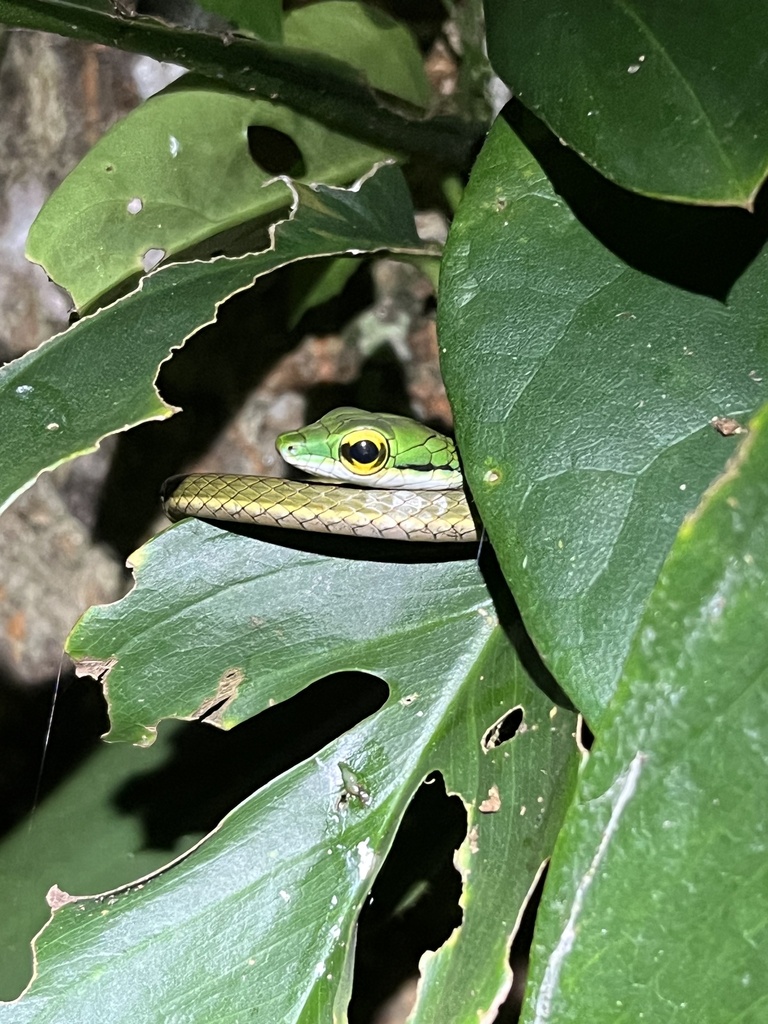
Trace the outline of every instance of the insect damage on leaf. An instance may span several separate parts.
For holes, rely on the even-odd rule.
[[[717,432],[724,436],[747,433],[748,429],[737,420],[729,417],[714,417],[709,421]]]
[[[242,668],[236,666],[225,669],[218,682],[216,693],[211,697],[204,700],[190,717],[200,719],[204,718],[211,724],[220,725],[222,721],[222,716],[232,702],[246,676]]]
[[[104,659],[74,659],[75,672],[78,677],[89,676],[97,680],[103,680],[117,663],[118,659],[115,657]]]
[[[524,709],[519,705],[506,712],[489,727],[482,736],[481,743],[483,751],[487,752],[514,738],[520,732],[525,731],[524,718]]]
[[[53,911],[69,903],[77,902],[77,897],[72,896],[54,884],[48,891],[46,895],[46,901]]]
[[[481,802],[479,806],[479,810],[484,813],[495,813],[501,808],[501,800],[498,787],[494,784],[488,791],[488,797]]]

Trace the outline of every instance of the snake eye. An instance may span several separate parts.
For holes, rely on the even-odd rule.
[[[379,447],[373,442],[367,439],[359,441],[352,445],[345,451],[345,455],[350,461],[366,465],[375,462],[379,454]]]
[[[339,456],[342,463],[346,468],[359,475],[369,475],[380,469],[389,456],[389,444],[386,438],[375,429],[361,429],[350,432],[342,440],[339,447]]]

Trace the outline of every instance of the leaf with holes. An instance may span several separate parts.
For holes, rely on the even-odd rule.
[[[89,152],[49,198],[29,231],[27,258],[42,265],[51,278],[70,292],[78,308],[90,307],[160,263],[183,253],[203,258],[235,246],[235,253],[260,248],[269,218],[288,207],[291,193],[275,175],[286,174],[299,181],[348,184],[387,154],[328,130],[313,120],[267,102],[212,88],[179,86],[149,100],[113,128]]]
[[[523,1019],[528,1023],[671,1019],[712,1024],[762,1021],[768,993],[765,965],[768,956],[765,810],[768,733],[768,405],[750,423],[750,433],[729,466],[681,528],[639,624],[618,690],[605,718],[552,861],[532,952],[532,982]],[[702,970],[702,965],[720,962],[723,970]]]
[[[123,290],[143,272],[182,253],[202,259],[220,251],[230,255],[257,248],[259,226],[289,202],[284,186],[272,180],[281,173],[307,183],[347,184],[394,151],[371,147],[349,135],[332,131],[311,117],[274,102],[227,90],[220,84],[183,81],[140,106],[101,138],[49,198],[31,228],[27,245],[28,258],[42,265],[51,278],[70,292],[78,309],[88,309]],[[285,22],[285,46],[334,52],[343,40],[343,58],[357,69],[370,74],[376,87],[423,106],[429,95],[417,47],[406,28],[355,3],[334,1],[290,13]]]
[[[475,563],[393,564],[330,558],[262,543],[189,520],[155,538],[135,556],[137,586],[122,602],[88,611],[69,638],[68,651],[86,672],[109,667],[106,685],[112,722],[110,738],[149,743],[162,716],[192,717],[218,703],[212,719],[229,728],[332,672],[351,669],[377,674],[389,683],[390,697],[379,711],[250,797],[189,855],[148,881],[91,900],[66,897],[37,941],[37,977],[19,1004],[0,1008],[0,1021],[89,1018],[95,1005],[109,1021],[150,1021],[171,1004],[190,1024],[260,1011],[260,1021],[317,1021],[343,1014],[349,996],[355,919],[414,791],[427,774],[438,770],[467,806],[469,833],[458,858],[465,881],[464,922],[440,958],[474,985],[451,993],[452,1013],[487,1015],[509,988],[508,946],[525,897],[555,839],[575,777],[574,717],[550,703],[527,677],[497,617]],[[420,1013],[439,1019],[447,992],[425,990]],[[503,742],[502,719],[518,707],[523,721],[513,739]]]
[[[201,327],[215,319],[219,304],[272,270],[300,260],[336,254],[382,250],[419,253],[425,250],[416,233],[410,196],[399,168],[390,164],[374,170],[349,190],[295,184],[295,207],[290,218],[275,226],[271,248],[239,258],[169,265],[147,276],[136,291],[0,369],[0,510],[28,487],[41,472],[95,448],[103,437],[147,420],[165,418],[175,411],[161,400],[154,384],[160,364]]]

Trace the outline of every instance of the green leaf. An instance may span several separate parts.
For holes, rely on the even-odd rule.
[[[768,732],[768,636],[765,619],[768,586],[768,406],[750,424],[750,434],[725,472],[680,530],[641,620],[619,688],[606,716],[556,848],[537,925],[531,985],[523,1020],[557,1022],[664,1020],[756,1023],[764,1018],[768,992],[764,966],[768,957],[765,814],[765,767]],[[719,962],[723,970],[701,969]]]
[[[469,484],[528,630],[553,674],[594,725],[611,697],[644,606],[679,525],[732,452],[736,437],[724,437],[710,424],[713,417],[742,417],[765,399],[768,370],[768,251],[759,252],[763,227],[723,221],[723,213],[666,206],[626,194],[606,184],[555,143],[552,150],[566,159],[560,167],[540,139],[534,141],[557,173],[559,187],[572,195],[576,213],[555,191],[537,162],[504,119],[496,123],[479,159],[449,237],[441,272],[439,326],[443,371],[456,418],[457,435]],[[729,248],[744,262],[729,271],[735,275],[757,249],[759,253],[731,290],[727,304],[693,291],[692,253],[697,245],[708,255],[704,270],[727,279]],[[679,277],[684,288],[650,276],[619,258],[577,219],[576,212],[633,262]],[[650,249],[631,246],[636,238]]]
[[[208,263],[196,262],[166,266],[144,278],[138,290],[0,369],[0,510],[30,485],[40,473],[97,447],[101,438],[147,420],[165,418],[175,411],[160,399],[154,384],[159,365],[200,327],[215,320],[218,305],[234,293],[250,286],[255,279],[281,266],[304,258],[383,249],[420,251],[424,248],[416,236],[409,193],[398,167],[385,165],[348,190],[295,184],[296,208],[291,217],[275,227],[273,248],[237,259],[219,258]]]
[[[346,62],[365,74],[372,87],[407,101],[416,106],[426,108],[429,102],[430,92],[419,49],[411,32],[384,12],[349,0],[327,0],[290,12],[286,16],[284,26],[284,43],[299,50],[319,51]]]
[[[150,19],[117,16],[113,5],[99,10],[53,0],[0,0],[0,24],[53,32],[153,56],[156,60],[174,62],[220,83],[224,82],[240,91],[280,103],[333,129],[391,151],[423,153],[451,167],[468,165],[482,127],[452,116],[426,119],[408,117],[377,101],[376,95],[352,65],[321,53],[289,48],[275,42],[173,27]],[[396,95],[403,76],[397,60],[389,87]],[[390,53],[386,40],[382,40],[381,59],[374,64],[378,81],[383,73],[381,61]],[[295,19],[307,14],[304,10],[291,16]],[[350,54],[354,54],[354,40],[350,40]],[[392,39],[400,46],[399,36]]]
[[[283,107],[225,91],[180,87],[153,98],[130,114],[98,142],[49,198],[29,231],[27,258],[42,265],[51,278],[70,292],[78,308],[89,306],[127,280],[182,251],[234,227],[266,218],[287,206],[290,198],[283,182],[273,180],[277,172],[288,173],[297,181],[348,184],[386,154],[331,131]],[[281,166],[281,156],[266,149],[261,167],[249,153],[248,130],[255,125],[293,139],[299,167]],[[145,267],[146,255],[154,256],[153,266]]]
[[[35,809],[29,822],[25,821],[0,843],[0,902],[4,909],[0,919],[0,944],[4,952],[0,966],[0,998],[14,996],[24,988],[32,974],[31,941],[51,914],[44,896],[54,884],[68,891],[95,893],[121,885],[161,867],[169,858],[169,850],[145,849],[145,831],[138,816],[126,814],[116,799],[125,784],[140,773],[154,771],[169,757],[173,735],[180,730],[175,723],[163,731],[149,756],[136,748],[119,745],[103,746],[86,759],[60,787]],[[192,844],[187,836],[177,852]]]
[[[330,260],[299,264],[295,267],[291,283],[290,313],[288,321],[288,325],[291,329],[297,325],[307,311],[323,304],[341,293],[351,277],[360,266],[360,261],[353,257],[339,257]]]
[[[715,0],[679,0],[675,3],[614,3],[609,0],[582,0],[577,5],[565,0],[517,0],[486,0],[489,56],[494,67],[518,97],[564,141],[608,177],[627,188],[660,197],[695,202],[750,206],[768,169],[768,148],[763,128],[768,111],[768,24],[761,0],[736,0],[728,5]]]
[[[577,760],[572,715],[554,707],[529,681],[500,625],[475,563],[390,564],[330,558],[264,544],[190,520],[153,539],[135,558],[138,584],[121,603],[88,611],[69,639],[68,649],[86,671],[110,662],[107,686],[113,724],[111,736],[148,742],[160,715],[191,715],[225,698],[214,719],[228,727],[291,695],[326,673],[351,668],[382,676],[390,686],[390,697],[378,712],[246,800],[195,850],[154,878],[103,897],[75,900],[56,912],[37,942],[38,975],[21,1003],[0,1008],[1,1021],[88,1020],[95,1006],[109,1021],[153,1021],[171,1005],[191,1023],[245,1014],[257,1005],[263,1021],[313,1021],[342,1017],[348,996],[355,919],[414,791],[428,773],[438,770],[468,806],[470,830],[459,859],[465,879],[465,922],[445,953],[461,977],[474,976],[473,988],[452,994],[455,1020],[495,1006],[509,986],[508,945],[521,905],[553,842],[573,785]],[[518,705],[524,722],[514,739],[501,742],[498,724]],[[445,992],[426,993],[419,1019],[446,1019],[429,1011],[445,1004]]]
[[[282,35],[282,0],[260,0],[255,4],[250,0],[196,0],[198,5],[208,11],[219,15],[225,19],[237,32],[267,40],[281,41]]]

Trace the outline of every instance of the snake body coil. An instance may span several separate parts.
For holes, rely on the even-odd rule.
[[[447,437],[407,418],[366,413],[348,408],[336,410],[303,430],[281,435],[276,444],[281,455],[292,464],[314,474],[363,484],[363,488],[235,474],[192,474],[167,480],[163,488],[163,508],[173,521],[187,516],[361,537],[434,542],[476,541],[478,535],[462,486],[463,482],[453,441]]]

